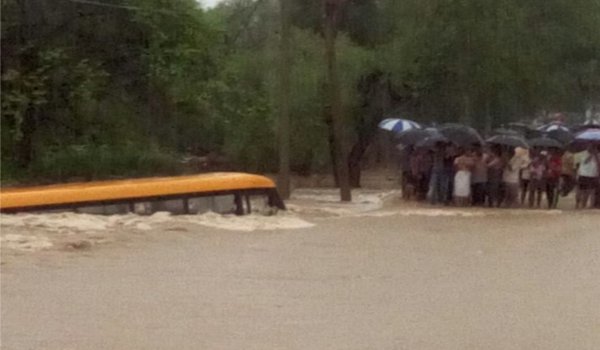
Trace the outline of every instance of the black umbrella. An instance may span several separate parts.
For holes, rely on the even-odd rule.
[[[556,129],[547,132],[548,137],[560,142],[560,143],[564,145],[569,143],[574,140],[574,135],[569,131],[565,129]]]
[[[496,135],[486,140],[487,143],[497,145],[512,147],[516,147],[529,148],[527,143],[522,137],[509,135]]]
[[[417,148],[433,148],[438,144],[445,144],[450,142],[447,138],[440,134],[434,134],[436,135],[429,136],[418,142],[415,146]]]
[[[532,126],[524,123],[518,122],[512,122],[508,124],[509,128],[514,129],[520,131],[522,135],[523,135],[527,138],[532,138],[541,137],[543,133]]]
[[[523,134],[523,132],[512,129],[502,128],[503,127],[492,130],[494,135],[503,135],[522,136]]]
[[[430,128],[425,129],[412,129],[399,133],[395,135],[395,140],[404,146],[409,146],[414,145],[420,141],[430,136],[433,136],[440,133],[436,129]]]
[[[557,148],[561,149],[565,146],[560,142],[552,138],[548,137],[538,137],[540,138],[535,138],[527,141],[528,145],[532,147],[553,148]]]
[[[511,122],[507,124],[509,125],[508,126],[512,128],[525,129],[531,128],[532,127],[528,124],[521,122]]]
[[[446,137],[452,142],[458,145],[463,147],[467,147],[475,145],[479,145],[483,144],[483,140],[479,134],[474,128],[467,126],[459,124],[445,124],[439,128],[441,134]]]

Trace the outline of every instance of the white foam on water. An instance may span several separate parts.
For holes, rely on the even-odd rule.
[[[4,227],[21,228],[40,228],[52,231],[56,231],[68,229],[82,231],[99,231],[106,230],[110,224],[110,221],[103,217],[97,215],[70,213],[54,213],[50,214],[16,214],[10,215],[4,214],[0,216],[0,224]]]
[[[36,251],[54,246],[47,236],[43,236],[31,235],[11,234],[5,234],[0,239],[1,245],[6,248],[23,251]]]
[[[440,217],[456,216],[463,217],[479,217],[491,215],[491,213],[480,211],[465,210],[445,209],[424,208],[422,209],[399,209],[397,213],[398,215],[407,216],[417,216]]]
[[[255,214],[239,216],[231,215],[222,215],[210,212],[199,215],[191,215],[181,216],[180,219],[190,223],[227,230],[242,231],[248,232],[260,230],[298,229],[310,227],[314,226],[314,224],[289,214],[280,213],[276,215],[267,216]]]
[[[25,251],[36,251],[64,243],[65,237],[71,240],[77,238],[85,239],[91,236],[102,238],[111,234],[139,231],[159,230],[166,227],[181,224],[193,224],[228,230],[248,232],[260,230],[299,229],[313,226],[313,224],[286,212],[281,212],[276,215],[267,216],[256,214],[240,216],[230,215],[222,215],[211,212],[199,215],[172,215],[167,212],[158,212],[152,215],[144,216],[133,214],[105,216],[75,213],[60,213],[0,215],[1,239],[3,248]]]
[[[358,189],[352,191],[352,202],[340,202],[339,189],[326,188],[328,189],[300,189],[296,190],[292,193],[291,200],[286,204],[289,211],[293,213],[312,215],[336,216],[340,217],[362,215],[363,213],[372,212],[381,209],[384,205],[385,200],[393,196],[400,196],[400,191],[379,191]]]

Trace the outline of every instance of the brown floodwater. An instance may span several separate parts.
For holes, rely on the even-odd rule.
[[[99,227],[99,233],[109,229],[111,240],[82,249],[45,249],[32,252],[3,248],[1,285],[1,349],[420,349],[600,349],[600,212],[592,211],[467,210],[411,207],[394,204],[375,211],[322,215],[296,207],[294,219],[310,225],[260,227],[254,231],[198,224],[187,220],[168,221],[146,227],[126,226]],[[18,228],[10,226],[11,234],[18,234]],[[37,228],[36,235],[42,235],[45,228]]]

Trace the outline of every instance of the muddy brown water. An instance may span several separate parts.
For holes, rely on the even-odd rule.
[[[600,349],[600,214],[596,211],[557,213],[513,211],[487,211],[481,216],[455,216],[403,215],[393,207],[380,216],[305,218],[316,226],[303,229],[239,232],[179,223],[174,228],[141,232],[121,232],[119,240],[85,251],[45,251],[32,254],[11,254],[3,260],[1,282],[1,349],[545,349]]]

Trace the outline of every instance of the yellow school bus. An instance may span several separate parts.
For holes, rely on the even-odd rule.
[[[141,214],[149,214],[159,211],[166,211],[176,214],[195,214],[209,211],[242,215],[261,210],[276,209],[286,209],[278,194],[274,182],[267,177],[244,173],[211,173],[188,176],[164,177],[62,184],[32,187],[14,188],[3,188],[0,192],[0,211],[4,213],[12,213],[28,211],[39,212],[72,211],[93,214],[120,214],[130,212]]]

